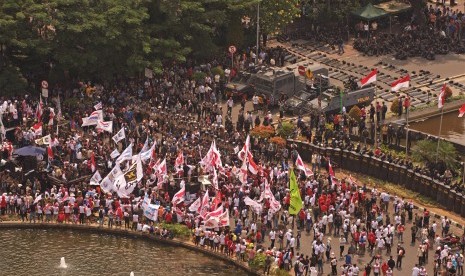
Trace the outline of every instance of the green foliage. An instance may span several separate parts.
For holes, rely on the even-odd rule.
[[[261,1],[260,6],[260,24],[262,32],[266,34],[271,34],[279,32],[283,30],[283,28],[297,18],[300,17],[299,0],[267,0],[265,1]]]
[[[325,123],[325,129],[328,130],[332,130],[330,131],[334,130],[334,124],[332,123]]]
[[[390,108],[390,111],[394,114],[398,115],[399,102],[397,98],[393,100]]]
[[[313,20],[318,23],[323,24],[321,23],[334,24],[340,22],[346,22],[348,16],[350,16],[351,12],[362,6],[359,0],[349,1],[337,1],[337,3],[333,3],[336,1],[326,1],[318,0],[316,1],[307,1],[303,7],[304,13],[306,17]]]
[[[430,140],[421,140],[416,143],[412,150],[412,159],[418,162],[431,163],[436,163],[436,157],[439,162],[443,162],[449,169],[455,169],[457,166],[457,161],[456,159],[457,155],[457,151],[452,143],[445,141],[440,141],[439,145],[439,149],[437,152],[437,142]]]
[[[212,70],[211,68],[211,72],[213,76],[218,75],[220,75],[221,79],[222,77],[223,79],[225,74],[223,69],[219,66],[216,67],[215,66]]]
[[[186,225],[180,224],[173,224],[161,223],[159,226],[167,229],[173,233],[176,238],[183,239],[189,239],[191,236],[191,231]]]
[[[7,66],[9,67],[4,67],[0,69],[0,89],[2,96],[9,96],[22,94],[26,93],[27,81],[22,75],[18,67]]]
[[[263,269],[265,265],[266,255],[263,253],[257,253],[254,259],[249,261],[249,265],[252,269],[257,270],[261,270]]]
[[[279,128],[278,127],[277,133],[280,137],[286,139],[292,136],[293,132],[294,132],[295,126],[291,123],[287,122],[283,122]]]
[[[360,122],[362,113],[361,114],[361,109],[356,105],[354,105],[350,110],[348,114],[350,118],[354,119],[356,122]]]
[[[192,77],[193,77],[193,79],[197,82],[201,82],[205,81],[205,77],[207,76],[206,73],[202,72],[195,72]]]

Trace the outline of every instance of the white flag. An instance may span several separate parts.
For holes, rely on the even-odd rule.
[[[117,132],[112,138],[115,143],[117,143],[123,139],[125,139],[126,138],[125,133],[124,127],[120,129],[121,130]]]
[[[139,156],[134,164],[132,164],[130,168],[117,178],[114,184],[115,190],[118,194],[118,196],[125,198],[129,197],[136,185],[143,177],[143,172],[142,163]]]
[[[42,194],[39,194],[41,195],[37,196],[33,203],[36,204],[42,199]]]
[[[51,142],[51,137],[52,136],[48,135],[46,136],[45,136],[35,140],[35,143],[38,145],[49,145]]]
[[[82,118],[83,122],[82,126],[86,126],[97,125],[98,121],[103,121],[103,112],[102,110],[98,110],[91,113],[90,116]]]
[[[101,182],[100,185],[103,191],[107,193],[112,191],[114,188],[114,183],[117,178],[121,175],[122,175],[122,172],[118,164],[113,167],[113,168],[108,174]]]
[[[201,204],[201,199],[199,196],[189,207],[189,211],[194,212],[200,212]]]
[[[102,106],[102,102],[97,103],[95,106],[94,104],[94,109],[97,110],[98,110],[102,109],[103,105]]]
[[[252,209],[256,214],[260,214],[263,208],[261,204],[251,199],[250,197],[246,196],[244,199],[244,203],[252,208]]]
[[[110,155],[111,158],[113,159],[119,156],[120,154],[118,150],[116,148]]]
[[[132,142],[121,154],[116,160],[116,163],[120,163],[126,160],[132,160],[132,146],[133,148]]]
[[[102,178],[98,170],[97,170],[91,178],[90,181],[90,185],[99,185],[99,183],[102,179]]]
[[[113,131],[113,121],[100,121],[100,119],[97,123],[97,125],[96,129],[103,129],[101,130],[106,131],[112,133]]]

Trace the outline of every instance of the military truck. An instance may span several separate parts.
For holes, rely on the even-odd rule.
[[[252,74],[248,72],[244,71],[242,72],[241,72],[234,78],[230,82],[225,85],[225,93],[227,97],[241,98],[245,95],[249,99],[254,93],[255,92],[252,86],[249,84],[250,78]]]
[[[292,96],[299,91],[305,90],[307,80],[304,77],[296,76],[295,72],[290,70],[286,71],[280,69],[268,68],[264,68],[251,76],[249,84],[254,87],[255,93],[259,96],[265,97],[270,99],[272,105],[277,105],[279,99],[283,97],[288,98]],[[318,64],[312,64],[307,67],[307,70],[310,70],[315,77],[318,74],[328,76],[328,69]]]
[[[352,106],[356,105],[360,106],[369,104],[374,100],[375,87],[368,87],[353,91],[344,91],[340,92],[337,88],[333,87],[323,92],[319,97],[312,100],[308,102],[300,108],[306,113],[311,112],[320,112],[328,114],[331,113],[339,113],[341,110],[341,106],[345,106],[347,113]],[[342,102],[341,99],[341,94],[342,96]]]

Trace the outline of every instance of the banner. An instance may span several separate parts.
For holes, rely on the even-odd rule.
[[[90,181],[90,185],[99,185],[99,184],[102,179],[102,178],[98,170],[97,170],[91,178]]]
[[[259,203],[251,199],[250,197],[246,196],[244,199],[244,203],[248,206],[250,206],[255,213],[259,215],[263,209],[262,204]]]
[[[46,136],[45,136],[35,140],[35,143],[38,145],[49,145],[51,142],[51,137],[52,136],[48,135]]]
[[[116,163],[120,163],[127,160],[132,160],[133,153],[132,152],[132,146],[133,148],[132,142],[121,154],[116,160]]]
[[[185,183],[183,186],[181,183],[181,189],[173,196],[172,203],[175,206],[179,204],[184,201],[184,197],[186,192],[185,189]]]
[[[116,164],[113,168],[108,174],[101,182],[100,185],[102,190],[107,193],[112,191],[114,188],[114,183],[117,178],[121,175],[122,175],[122,172],[118,164]]]
[[[298,214],[302,207],[303,206],[301,197],[300,193],[295,174],[294,175],[293,169],[290,169],[290,199],[289,214],[294,215]]]
[[[114,188],[117,193],[119,197],[127,198],[131,194],[134,189],[136,184],[141,180],[143,176],[143,172],[142,163],[139,157],[136,162],[127,170],[115,180],[114,184]]]
[[[93,112],[92,112],[90,116],[82,118],[83,122],[82,127],[87,126],[97,125],[98,123],[98,121],[103,121],[103,111],[101,110],[97,110]]]
[[[125,133],[124,127],[120,129],[121,130],[117,132],[112,138],[115,143],[117,143],[123,139],[125,139],[126,138]]]
[[[116,148],[115,150],[111,152],[110,157],[113,159],[119,156],[120,154],[118,150]]]

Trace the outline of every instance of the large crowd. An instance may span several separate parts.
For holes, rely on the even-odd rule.
[[[113,85],[95,85],[91,83],[79,83],[72,89],[57,87],[50,89],[50,95],[14,97],[2,100],[2,120],[6,129],[2,133],[2,158],[17,168],[24,165],[14,151],[30,145],[46,149],[44,157],[31,172],[4,169],[0,174],[1,187],[0,206],[1,214],[25,222],[92,224],[97,222],[100,227],[120,227],[172,237],[173,233],[157,226],[159,222],[185,224],[192,232],[192,241],[196,244],[240,260],[252,262],[259,256],[264,256],[263,269],[266,274],[277,267],[293,271],[297,275],[314,275],[325,272],[335,275],[400,275],[405,254],[418,256],[417,265],[407,268],[414,275],[427,275],[426,264],[434,261],[434,271],[428,271],[428,275],[438,275],[439,271],[462,272],[465,238],[450,236],[450,219],[435,221],[427,211],[415,212],[412,202],[367,187],[350,177],[336,178],[329,159],[317,153],[313,155],[308,169],[294,147],[280,147],[269,139],[251,136],[248,140],[250,131],[255,125],[278,123],[279,118],[256,110],[249,110],[242,104],[235,124],[228,106],[234,106],[234,99],[225,99],[224,89],[227,76],[212,73],[218,62],[201,66],[179,66],[168,69],[159,77],[117,82]],[[115,188],[102,187],[102,179],[95,181],[95,172],[108,177],[116,167],[126,174],[138,160],[133,158],[119,162],[113,153],[115,149],[123,154],[129,146],[138,158],[150,148],[150,155],[143,166],[143,175],[125,197]],[[298,128],[319,142],[333,144],[346,141],[345,122],[330,135],[324,127],[327,118],[313,118],[309,125],[298,119]],[[114,132],[110,134],[91,126],[81,126],[96,110],[102,110],[104,121],[112,121]],[[289,187],[294,171],[297,176],[296,182],[303,206],[291,212],[294,197]],[[111,136],[123,129],[125,136],[115,143]],[[355,259],[370,255],[364,266],[358,266]],[[202,71],[206,77],[194,80],[193,76]],[[212,185],[200,184],[202,176]],[[36,126],[41,122],[43,130],[39,133]],[[160,161],[166,159],[165,172]],[[327,263],[332,271],[323,271]]]

